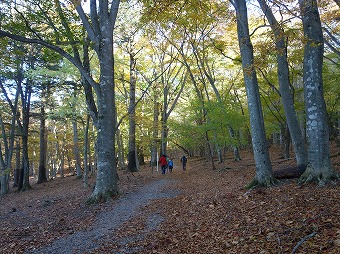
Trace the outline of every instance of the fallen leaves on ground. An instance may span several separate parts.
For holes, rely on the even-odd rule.
[[[254,167],[251,153],[242,152],[242,161],[234,162],[230,156],[224,164],[216,164],[217,170],[211,170],[211,164],[200,158],[189,158],[186,172],[182,171],[179,160],[175,160],[175,167],[173,173],[164,175],[152,174],[150,167],[144,167],[141,172],[133,175],[120,172],[120,186],[123,194],[133,191],[138,191],[138,187],[148,182],[164,177],[176,180],[174,184],[166,187],[165,191],[180,190],[181,194],[173,198],[159,199],[145,206],[137,212],[136,216],[123,224],[110,235],[111,241],[89,253],[241,253],[336,253],[340,252],[340,239],[339,184],[320,187],[314,185],[300,186],[296,184],[296,179],[282,181],[279,185],[271,188],[248,191],[243,188],[254,176]],[[80,180],[70,177],[63,179],[57,179],[42,185],[34,185],[34,190],[26,192],[12,193],[1,198],[0,217],[1,221],[0,238],[0,253],[19,253],[48,243],[60,237],[91,226],[96,214],[107,209],[114,209],[114,201],[102,204],[88,206],[84,204],[92,189],[84,189]],[[148,224],[147,219],[150,214],[160,214],[164,220],[150,232],[146,230]],[[338,157],[333,157],[333,164],[338,172],[340,164]],[[274,168],[284,167],[293,161],[285,161],[280,164],[275,163]],[[271,156],[274,161],[278,161],[276,154],[272,152]],[[125,241],[116,241],[124,237]]]

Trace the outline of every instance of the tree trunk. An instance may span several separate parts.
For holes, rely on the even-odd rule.
[[[60,162],[59,173],[61,178],[62,178],[66,177],[64,176],[65,160],[65,152],[64,145],[62,145],[60,156],[61,156]]]
[[[159,102],[157,101],[158,95],[157,87],[155,86],[154,85],[153,96],[153,103],[154,101],[153,108],[153,124],[152,137],[151,156],[151,163],[150,161],[151,166],[155,166],[157,163],[157,147],[158,135],[158,131],[159,111]]]
[[[235,145],[233,145],[233,149],[234,159],[236,161],[240,161],[241,159],[239,151],[239,147]],[[234,129],[230,126],[229,125],[228,129],[230,136],[233,139],[235,139]],[[239,138],[237,138],[237,139],[239,143]]]
[[[124,147],[123,138],[119,128],[116,131],[116,135],[118,151],[117,150],[118,164],[118,168],[122,170],[126,169],[125,168],[125,162],[124,151]]]
[[[324,45],[322,29],[316,0],[299,0],[300,8],[302,16],[303,28],[306,41],[304,49],[303,77],[304,89],[304,95],[306,118],[306,130],[308,149],[308,162],[306,170],[299,180],[300,184],[312,182],[317,182],[322,185],[333,179],[340,179],[340,176],[332,168],[330,157],[329,130],[325,102],[324,100],[322,74],[323,56]]]
[[[253,47],[250,40],[249,31],[246,2],[245,0],[234,0],[237,17],[237,26],[238,38],[242,61],[243,73],[248,103],[252,136],[252,142],[256,167],[256,175],[253,181],[247,186],[250,188],[260,186],[270,186],[276,182],[275,178],[273,177],[271,163],[269,156],[267,140],[265,134],[264,123],[261,105],[258,85],[256,73],[254,67]]]
[[[38,175],[38,179],[37,183],[40,184],[44,182],[47,182],[46,165],[47,147],[47,134],[45,120],[45,109],[44,102],[42,102],[40,116],[40,131],[39,135],[40,139],[40,145],[39,149],[40,151],[39,162]]]
[[[89,167],[88,162],[88,156],[89,138],[88,138],[90,119],[90,115],[87,115],[85,128],[84,135],[84,171],[83,180],[84,186],[85,188],[89,187],[88,180]]]
[[[278,79],[281,97],[288,126],[293,146],[298,167],[305,167],[307,163],[307,154],[303,137],[299,124],[296,112],[294,106],[294,102],[289,75],[289,67],[287,57],[287,44],[285,40],[284,31],[281,25],[277,21],[271,10],[267,5],[265,0],[258,0],[263,12],[266,16],[271,26],[271,28],[274,34],[277,54],[278,72]]]
[[[20,153],[21,149],[20,144],[20,140],[17,139],[16,142],[17,144],[15,150],[15,167],[13,177],[13,187],[18,187],[19,179],[19,172],[21,165],[21,160]]]
[[[18,187],[18,190],[23,190],[25,191],[31,189],[31,187],[29,181],[29,172],[30,168],[28,152],[28,140],[29,128],[30,108],[31,88],[30,81],[26,84],[25,92],[22,91],[22,87],[20,87],[21,94],[22,108],[22,116],[23,120],[22,129],[22,169],[21,176]]]
[[[207,155],[207,160],[211,162],[212,170],[215,170],[216,169],[214,161],[214,155],[211,142],[210,143],[208,131],[205,131],[205,136],[207,147],[208,153],[207,151],[206,157]]]
[[[163,113],[163,117],[161,123],[162,121],[161,138],[161,151],[162,151],[161,153],[166,155],[167,153],[167,139],[168,133],[167,120],[163,118],[165,117]]]
[[[75,161],[76,172],[77,178],[82,178],[82,171],[80,154],[79,147],[79,141],[78,134],[77,121],[75,120],[72,121],[73,131],[73,150],[76,162]]]
[[[22,139],[22,165],[21,180],[17,189],[25,191],[31,189],[31,187],[29,181],[29,172],[30,168],[28,152],[28,127],[26,130],[25,125],[25,120],[22,122],[24,122],[23,125],[25,134],[23,134]]]
[[[167,151],[167,132],[168,134],[167,125],[167,121],[168,115],[167,117],[168,103],[168,96],[169,90],[167,85],[164,85],[164,81],[162,77],[163,82],[162,82],[164,86],[163,91],[163,109],[161,121],[161,153],[165,155],[166,155]]]
[[[8,154],[9,152],[8,139],[5,126],[1,114],[0,116],[0,117],[1,138],[3,139],[5,154],[3,155],[1,143],[0,144],[0,193],[1,195],[6,194],[9,192],[9,184],[8,177],[10,173],[10,169],[8,166]]]
[[[290,151],[291,137],[289,129],[290,128],[286,125],[284,129],[285,131],[285,137],[284,154],[284,158],[290,158]],[[305,164],[298,164],[298,167],[304,167],[307,165]]]
[[[104,19],[101,25],[102,34],[102,38],[100,41],[100,47],[98,50],[98,57],[100,61],[100,89],[97,94],[98,108],[98,113],[97,126],[98,130],[97,141],[97,156],[98,160],[97,165],[97,175],[95,188],[87,202],[89,203],[98,202],[107,200],[118,194],[118,176],[116,170],[115,143],[115,130],[116,126],[115,105],[115,96],[114,91],[115,87],[114,79],[113,42],[113,28],[109,22]]]
[[[7,135],[5,126],[1,114],[0,117],[0,121],[1,135],[3,140],[4,148],[5,152],[3,156],[2,149],[0,145],[0,194],[7,194],[9,191],[9,186],[10,172],[12,168],[12,159],[14,148],[15,134],[16,126],[16,122],[20,123],[17,115],[19,95],[21,90],[20,89],[22,82],[22,71],[21,64],[18,68],[18,74],[17,89],[14,101],[14,105],[9,97],[5,88],[0,80],[1,89],[11,108],[12,112],[12,118],[10,128],[9,135]]]
[[[128,155],[128,170],[131,172],[136,172],[138,171],[136,158],[136,132],[135,111],[135,106],[136,102],[135,98],[136,80],[136,72],[135,68],[136,64],[136,60],[133,53],[130,53],[130,93],[129,110],[128,108],[129,116],[129,145],[128,150],[129,148]]]

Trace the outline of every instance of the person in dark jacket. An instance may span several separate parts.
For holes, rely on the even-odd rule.
[[[183,155],[183,157],[181,159],[183,170],[184,172],[186,169],[186,167],[187,159],[185,155]]]

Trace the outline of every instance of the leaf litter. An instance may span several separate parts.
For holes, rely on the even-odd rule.
[[[340,239],[339,184],[320,187],[314,185],[298,186],[295,179],[284,180],[277,186],[265,189],[245,190],[244,186],[251,181],[255,171],[251,153],[241,152],[242,160],[238,162],[233,161],[231,156],[223,164],[217,164],[217,170],[211,170],[211,164],[200,158],[189,158],[186,172],[182,171],[179,160],[175,160],[175,167],[173,173],[164,175],[151,171],[151,167],[143,167],[141,171],[133,175],[120,171],[120,186],[122,194],[120,198],[106,203],[88,206],[84,204],[92,189],[82,188],[82,182],[71,177],[53,180],[42,185],[33,184],[34,190],[17,193],[13,192],[0,198],[1,205],[0,210],[0,253],[23,253],[32,251],[61,239],[67,239],[70,235],[93,230],[99,230],[98,221],[106,216],[108,224],[120,202],[132,194],[138,194],[143,187],[159,181],[169,180],[168,184],[154,191],[174,194],[169,196],[150,197],[150,202],[141,203],[123,220],[108,228],[95,244],[86,250],[78,253],[242,253],[340,253]],[[273,169],[292,165],[294,160],[284,160],[275,164]],[[331,157],[334,167],[338,172],[340,168],[340,157]],[[271,151],[272,160],[277,161],[278,151]],[[84,241],[94,240],[84,237]]]

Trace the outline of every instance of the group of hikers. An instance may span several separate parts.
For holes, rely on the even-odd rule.
[[[162,174],[165,174],[167,169],[168,169],[169,172],[172,173],[173,167],[174,166],[173,161],[172,159],[167,157],[167,156],[163,154],[163,155],[160,157],[159,162],[161,166]],[[184,154],[181,158],[183,172],[184,170],[185,172],[186,168],[187,159],[185,155]]]

